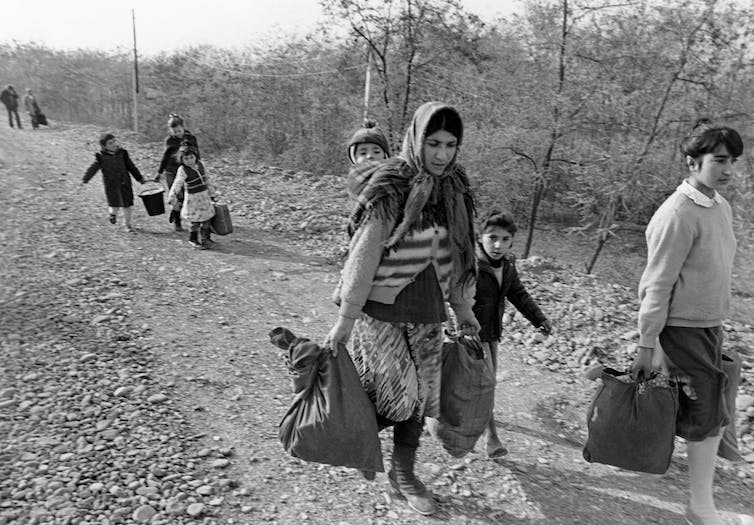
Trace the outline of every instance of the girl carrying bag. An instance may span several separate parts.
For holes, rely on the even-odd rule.
[[[658,474],[664,474],[669,467],[674,448],[676,420],[678,408],[678,390],[676,382],[670,380],[664,375],[654,374],[647,380],[634,381],[627,372],[619,372],[610,368],[603,368],[601,375],[601,385],[596,392],[589,407],[587,416],[588,438],[583,450],[583,456],[586,461],[606,464],[630,470]]]

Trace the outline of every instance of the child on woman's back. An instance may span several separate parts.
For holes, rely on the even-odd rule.
[[[104,187],[109,208],[109,221],[114,225],[117,221],[118,210],[122,209],[127,231],[134,232],[132,221],[133,193],[129,173],[142,185],[146,181],[131,160],[127,151],[119,146],[115,137],[112,133],[104,133],[100,139],[101,151],[95,154],[95,160],[86,171],[82,181],[85,185],[100,169],[102,171]]]
[[[547,335],[551,332],[550,323],[520,281],[513,256],[510,251],[517,228],[512,218],[507,214],[493,209],[483,220],[479,229],[479,241],[477,245],[477,258],[478,270],[475,300],[473,311],[481,326],[479,337],[490,353],[495,373],[498,365],[498,342],[502,334],[502,320],[506,299],[534,325]],[[492,459],[504,456],[508,452],[498,437],[493,413],[488,426],[486,453]]]

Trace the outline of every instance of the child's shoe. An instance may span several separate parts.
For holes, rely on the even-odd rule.
[[[174,220],[174,230],[177,232],[183,232],[184,230],[182,227],[181,222],[181,218],[177,211]]]
[[[497,437],[488,439],[486,446],[486,453],[489,459],[500,459],[508,454],[508,450]]]
[[[198,240],[198,232],[192,231],[190,234],[189,238],[188,243],[191,247],[195,249],[199,249],[203,250],[206,249]]]
[[[112,224],[116,224],[116,221],[117,219],[115,214],[110,214],[109,217],[109,222]]]

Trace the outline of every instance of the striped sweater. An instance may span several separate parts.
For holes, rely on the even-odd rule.
[[[451,245],[447,229],[438,225],[410,232],[392,249],[385,251],[384,244],[394,226],[394,221],[384,221],[377,218],[369,218],[356,232],[351,241],[349,258],[342,272],[342,287],[340,291],[340,315],[350,318],[358,318],[367,300],[393,305],[398,294],[424,270],[432,264],[442,292],[457,314],[464,313],[467,319],[470,314],[474,295],[473,282],[464,287],[452,264]]]

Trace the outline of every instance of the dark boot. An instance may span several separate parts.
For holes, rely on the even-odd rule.
[[[191,231],[189,236],[189,240],[188,242],[191,247],[198,249],[204,249],[204,247],[199,243],[198,236],[198,231]]]
[[[182,228],[181,221],[180,212],[175,211],[174,224],[175,224],[174,228],[176,232],[181,232],[185,230]]]
[[[202,237],[201,242],[204,247],[208,249],[217,244],[211,240],[211,231],[210,227],[205,227],[201,229],[201,235]]]
[[[397,443],[395,443],[391,461],[391,469],[388,474],[389,481],[394,490],[404,496],[410,508],[423,515],[430,515],[436,512],[437,508],[433,495],[420,480],[415,477],[414,472],[415,460],[417,448]]]

